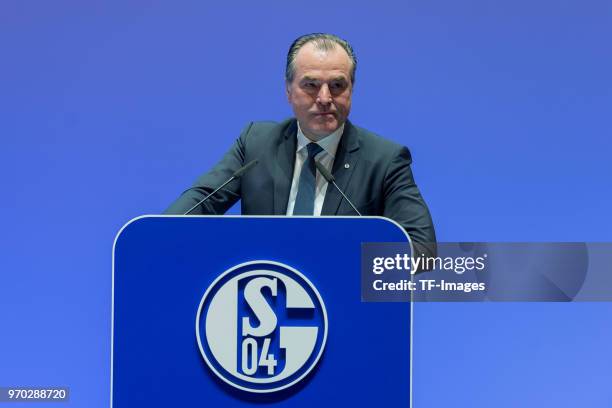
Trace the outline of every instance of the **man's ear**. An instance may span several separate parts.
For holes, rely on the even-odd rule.
[[[285,90],[287,99],[289,103],[291,102],[290,99],[291,93],[290,84],[287,82],[285,82]]]

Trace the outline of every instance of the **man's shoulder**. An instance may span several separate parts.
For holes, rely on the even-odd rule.
[[[381,156],[385,156],[396,155],[400,150],[405,149],[405,147],[395,142],[369,130],[351,123],[349,123],[356,135],[357,135],[360,147],[366,151],[374,153]]]
[[[280,122],[272,121],[254,121],[249,123],[243,130],[242,135],[251,138],[255,138],[268,137],[266,138],[284,136],[290,134],[293,128],[296,127],[296,123],[295,119],[288,119]]]

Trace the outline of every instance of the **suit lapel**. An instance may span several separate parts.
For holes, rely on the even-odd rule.
[[[287,127],[283,133],[278,144],[276,154],[276,170],[274,173],[274,215],[286,215],[287,207],[292,180],[295,161],[297,141],[297,123],[294,119]]]
[[[346,193],[354,169],[360,157],[359,150],[359,141],[357,129],[347,120],[340,143],[337,150],[332,169],[332,173],[338,186]],[[336,215],[343,197],[333,185],[328,185],[321,213],[321,215]]]

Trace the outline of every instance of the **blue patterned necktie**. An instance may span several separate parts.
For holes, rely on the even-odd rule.
[[[301,170],[298,187],[298,190],[293,211],[293,215],[314,215],[314,207],[316,184],[316,175],[315,156],[323,150],[317,143],[309,143],[307,146],[308,152],[308,156]]]

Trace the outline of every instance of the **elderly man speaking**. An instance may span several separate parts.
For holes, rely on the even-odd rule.
[[[287,55],[285,82],[287,98],[292,107],[295,117],[281,122],[253,122],[247,125],[235,143],[216,166],[198,179],[194,186],[186,191],[165,211],[169,214],[222,214],[236,202],[242,199],[241,210],[244,215],[334,215],[341,216],[362,214],[388,217],[401,225],[421,251],[432,254],[436,238],[430,213],[415,183],[410,166],[412,159],[408,149],[353,124],[348,119],[351,107],[357,61],[354,51],[348,42],[334,35],[317,33],[302,36],[293,42]],[[208,196],[241,168],[256,159],[259,163],[209,197]],[[338,188],[328,183],[330,172]]]

